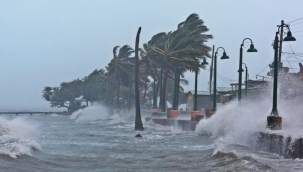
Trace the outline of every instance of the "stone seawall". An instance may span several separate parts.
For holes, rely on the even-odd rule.
[[[257,133],[252,133],[250,143],[249,145],[253,147],[257,150],[261,150],[266,152],[275,153],[287,159],[294,159],[298,158],[303,159],[303,137],[292,136],[284,136],[283,134],[275,133],[259,132],[255,132]],[[179,129],[185,131],[195,131],[198,122],[193,121],[184,119],[173,119],[161,117],[152,117],[150,116],[145,118],[146,121],[152,121],[156,124],[158,124],[164,126],[171,126]]]
[[[258,135],[256,143],[256,149],[268,152],[279,154],[279,155],[284,157],[285,158],[294,158],[292,159],[298,158],[302,159],[303,157],[303,138],[295,138],[289,137],[291,136],[286,137],[282,135],[274,133],[268,133],[260,132]]]

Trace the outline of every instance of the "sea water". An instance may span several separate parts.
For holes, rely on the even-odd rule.
[[[250,112],[242,107],[238,112],[236,102],[232,102],[210,119],[202,120],[197,127],[197,131],[181,131],[176,128],[157,125],[150,121],[146,123],[143,116],[143,123],[145,130],[141,132],[142,138],[134,138],[138,132],[134,130],[134,114],[109,114],[106,108],[101,106],[93,106],[78,111],[69,116],[64,116],[55,114],[47,115],[0,115],[0,171],[7,171],[12,172],[17,171],[32,172],[36,171],[79,172],[120,171],[145,171],[149,172],[160,171],[281,171],[303,171],[303,160],[297,159],[285,159],[275,154],[260,151],[256,150],[247,143],[249,139],[245,136],[251,132],[263,129],[266,121],[266,114],[264,119],[257,119],[256,112]],[[237,117],[237,114],[256,115],[255,117]]]

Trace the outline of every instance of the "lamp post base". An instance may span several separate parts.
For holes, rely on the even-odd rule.
[[[169,118],[177,118],[178,116],[178,110],[170,110],[170,113]]]
[[[191,121],[196,121],[196,116],[201,113],[198,111],[191,111]]]
[[[282,128],[282,117],[278,116],[267,116],[267,128],[271,129],[272,130],[281,130]]]

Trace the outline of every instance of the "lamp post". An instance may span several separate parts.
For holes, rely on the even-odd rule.
[[[245,63],[241,63],[245,65],[245,95],[247,98],[247,94],[248,82],[248,71],[247,67]]]
[[[199,114],[200,113],[197,108],[197,85],[198,77],[197,79],[198,73],[198,59],[195,59],[195,86],[194,101],[194,105],[193,109],[191,113],[191,121],[196,121],[196,117],[198,113]],[[201,65],[208,65],[208,63],[204,57],[202,64],[201,62]]]
[[[245,38],[242,42],[242,44],[240,46],[240,52],[239,67],[239,71],[238,69],[239,74],[238,85],[238,101],[241,101],[242,85],[242,71],[243,73],[242,65],[243,51],[244,41],[247,40],[247,39],[251,41],[251,43],[250,48],[246,51],[249,52],[257,52],[257,51],[254,47],[252,40],[249,38]]]
[[[280,41],[280,52],[282,48],[282,43],[283,33],[282,31],[280,35],[280,39],[279,41],[278,39],[279,29],[283,30],[283,27],[287,27],[288,29],[287,35],[283,40],[284,41],[295,41],[297,40],[293,37],[288,25],[284,24],[284,22],[282,19],[281,24],[282,25],[278,25],[278,32],[276,32],[274,43],[274,74],[273,93],[273,107],[270,116],[267,117],[267,126],[269,129],[276,130],[280,130],[282,127],[282,119],[279,115],[277,107],[277,97],[278,77],[278,61],[279,63],[278,54],[278,42]]]
[[[216,88],[217,72],[217,54],[219,49],[223,49],[224,50],[223,55],[221,58],[222,59],[229,59],[229,58],[226,54],[225,49],[222,47],[218,47],[215,53],[214,62],[214,81],[213,96],[213,106],[212,110],[213,112],[216,111],[216,91],[217,93]]]

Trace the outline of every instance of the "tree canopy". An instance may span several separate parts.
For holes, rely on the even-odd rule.
[[[180,79],[184,72],[178,69],[182,66],[191,72],[195,72],[195,66],[197,62],[200,69],[205,67],[200,65],[200,60],[210,56],[209,53],[211,48],[205,44],[208,40],[214,37],[210,34],[206,34],[209,30],[204,24],[203,20],[199,18],[198,14],[193,13],[177,25],[177,29],[173,31],[156,33],[146,44],[145,42],[139,50],[140,54],[139,65],[139,89],[143,108],[150,108],[152,105],[153,93],[155,92],[156,97],[161,103],[159,108],[165,110],[166,101],[172,102],[174,85],[173,80],[177,75],[178,83],[188,83],[185,79]],[[127,107],[129,102],[134,102],[134,89],[133,80],[135,72],[135,59],[133,55],[134,51],[129,45],[120,46],[115,46],[112,51],[113,56],[105,69],[95,70],[87,76],[81,79],[76,79],[70,82],[62,82],[60,86],[54,87],[46,86],[42,91],[44,99],[50,102],[50,107],[66,107],[70,111],[74,111],[75,109],[87,106],[89,102],[97,102],[105,104],[117,109],[122,109]],[[178,84],[178,95],[183,95],[184,89]],[[156,82],[156,87],[153,87],[152,81]],[[184,103],[185,100],[180,99],[179,103]],[[158,94],[160,91],[162,94]]]

